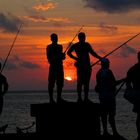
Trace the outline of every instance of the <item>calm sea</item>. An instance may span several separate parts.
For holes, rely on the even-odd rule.
[[[46,92],[28,92],[24,93],[7,93],[4,97],[4,103],[3,112],[0,118],[0,126],[4,125],[5,124],[9,124],[8,129],[7,127],[6,133],[16,133],[16,128],[17,126],[23,128],[32,124],[33,121],[35,121],[35,118],[30,116],[30,104],[40,103],[44,103],[48,102],[48,93]],[[135,124],[136,114],[132,112],[132,108],[133,106],[123,98],[123,92],[121,92],[117,95],[116,100],[117,98],[117,111],[116,118],[117,128],[120,134],[129,140],[133,140],[135,139],[137,135],[136,128]],[[63,95],[64,99],[71,101],[76,101],[77,97],[77,93],[75,92],[64,92]],[[90,99],[94,102],[99,102],[97,93],[93,92],[90,92]],[[35,126],[29,131],[34,132],[35,132]],[[111,133],[111,130],[109,126],[109,130]]]

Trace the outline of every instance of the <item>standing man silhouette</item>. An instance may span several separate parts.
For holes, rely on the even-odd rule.
[[[76,61],[75,65],[77,69],[77,84],[78,100],[76,101],[81,102],[82,100],[81,94],[82,92],[82,88],[84,85],[84,100],[85,102],[89,102],[90,100],[88,98],[89,86],[91,74],[92,68],[91,70],[90,58],[89,54],[90,54],[95,57],[99,59],[101,59],[102,58],[98,55],[96,53],[92,48],[90,44],[87,42],[85,42],[86,38],[86,36],[84,32],[80,32],[78,35],[79,42],[76,43],[71,46],[67,53],[67,55]],[[76,55],[76,57],[73,53],[75,50]]]
[[[57,102],[61,102],[65,101],[61,98],[62,90],[64,82],[64,76],[63,65],[63,61],[65,58],[65,54],[63,53],[63,49],[62,45],[58,44],[58,35],[54,33],[52,33],[50,37],[51,37],[51,39],[52,43],[47,46],[46,51],[48,61],[50,65],[49,69],[48,84],[48,88],[50,100],[50,103],[54,103],[55,102],[53,96],[53,90],[56,82],[57,88]]]
[[[134,98],[136,98],[136,101],[133,102],[134,107],[133,109],[133,113],[134,111],[137,115],[136,123],[137,131],[138,135],[137,140],[140,140],[140,50],[137,55],[138,63],[133,66],[129,69],[127,73],[126,86],[126,90],[127,90],[134,93],[134,92],[138,93],[135,95],[138,95]]]
[[[3,102],[4,104],[3,98],[4,94],[8,91],[8,86],[9,88],[6,77],[4,75],[3,76],[1,72],[0,74],[0,116],[2,114],[3,106]],[[1,62],[0,64],[0,71],[1,69]]]
[[[116,110],[116,86],[122,83],[125,79],[117,80],[117,82],[113,73],[109,68],[110,66],[110,62],[107,58],[103,58],[101,61],[101,67],[97,73],[96,75],[96,79],[97,83],[95,89],[96,92],[99,93],[99,97],[101,108],[101,119],[103,127],[103,134],[104,136],[108,136],[109,135],[107,127],[107,122],[108,120],[110,124],[113,132],[114,137],[115,136],[119,136],[118,132],[117,132],[115,120]]]

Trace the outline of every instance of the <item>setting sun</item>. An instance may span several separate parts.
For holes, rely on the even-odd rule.
[[[72,81],[72,78],[69,76],[68,76],[64,78],[67,79],[65,80]]]

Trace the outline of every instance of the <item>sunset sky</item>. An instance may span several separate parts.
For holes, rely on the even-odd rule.
[[[46,56],[46,46],[51,43],[50,38],[50,34],[54,32],[59,35],[59,43],[63,45],[63,50],[65,50],[68,45],[72,40],[82,25],[84,25],[82,31],[86,33],[86,41],[90,43],[95,51],[101,56],[103,56],[126,41],[133,36],[140,32],[140,1],[138,0],[66,0],[0,0],[0,59],[2,63],[3,63],[8,53],[12,43],[14,39],[18,29],[21,23],[23,23],[21,30],[6,64],[3,74],[7,77],[10,86],[10,90],[47,90],[48,86],[48,69],[49,65]],[[111,62],[111,68],[116,78],[117,79],[125,77],[128,69],[137,62],[136,56],[140,46],[140,36],[139,36],[108,57]],[[65,77],[71,77],[65,80],[65,84],[64,89],[76,89],[76,70],[73,64],[75,62],[67,56],[64,62],[64,67]],[[93,70],[90,84],[90,89],[93,89],[95,85],[95,76],[97,71],[100,67],[100,65],[96,65],[91,69]],[[91,64],[98,60],[92,57],[91,57]],[[74,43],[77,41],[77,37],[73,42]],[[71,78],[72,80],[68,81]]]

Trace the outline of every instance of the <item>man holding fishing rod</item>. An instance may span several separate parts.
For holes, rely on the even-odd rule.
[[[50,36],[50,38],[52,42],[51,44],[47,45],[46,50],[47,59],[50,65],[49,70],[48,85],[48,89],[50,101],[50,103],[55,103],[53,92],[55,84],[57,85],[57,103],[61,103],[66,101],[61,98],[62,90],[64,83],[64,76],[63,65],[63,61],[65,58],[65,53],[63,53],[63,49],[62,45],[58,44],[58,35],[56,33],[52,33]]]
[[[92,49],[91,45],[87,42],[86,41],[86,36],[84,32],[80,32],[78,35],[79,42],[76,43],[72,45],[69,49],[67,53],[67,55],[76,61],[75,65],[77,69],[77,86],[78,98],[77,102],[82,102],[82,95],[81,97],[82,92],[82,88],[84,85],[84,101],[87,102],[91,102],[88,98],[89,86],[92,69],[91,68],[89,53],[90,54],[95,57],[101,60],[103,58],[101,57]],[[76,57],[73,53],[75,50],[76,55]]]
[[[97,73],[96,76],[96,83],[95,91],[99,94],[99,98],[101,109],[101,119],[103,127],[103,135],[106,136],[111,135],[108,132],[107,125],[108,120],[109,122],[114,136],[119,136],[118,132],[117,132],[115,120],[116,110],[116,86],[120,84],[125,81],[125,78],[118,80],[117,81],[111,69],[110,68],[110,63],[109,59],[105,58],[104,57],[101,61],[101,67]]]
[[[9,51],[8,50],[8,55],[7,55],[3,65],[2,66],[0,62],[0,115],[2,114],[3,106],[3,102],[4,104],[3,98],[4,94],[8,91],[9,87],[7,80],[7,79],[2,73],[5,67],[11,52],[14,46],[16,40],[21,29],[22,25],[22,23],[21,23],[19,28],[13,41]],[[5,125],[0,128],[1,131],[5,132],[5,130],[8,126],[8,124]]]
[[[101,69],[97,72],[96,77],[97,84],[95,88],[95,90],[98,94],[99,92],[99,97],[101,108],[101,118],[103,126],[103,135],[106,136],[110,135],[108,132],[107,125],[107,121],[108,119],[111,126],[113,133],[113,135],[118,136],[119,136],[118,132],[117,132],[115,120],[116,108],[116,100],[115,98],[118,93],[121,89],[122,87],[125,83],[127,80],[127,85],[131,86],[131,81],[128,77],[126,81],[126,78],[125,78],[118,80],[115,79],[113,72],[109,69],[110,63],[109,59],[105,58],[110,55],[114,52],[118,50],[120,48],[124,46],[125,48],[126,43],[127,43],[139,35],[140,33],[138,33],[122,44],[114,49],[110,52],[104,56],[104,57],[101,61]],[[98,61],[91,65],[91,67],[97,64],[100,61]],[[117,89],[116,90],[116,86],[120,84],[121,83],[122,83],[120,87]],[[140,58],[140,54],[139,57],[137,58]],[[135,74],[136,76],[136,71]]]
[[[63,53],[63,46],[59,44],[58,43],[58,35],[56,33],[52,33],[50,36],[52,43],[48,45],[47,44],[46,51],[47,59],[50,65],[49,71],[48,84],[48,89],[49,93],[50,103],[55,103],[55,102],[53,95],[55,83],[57,86],[57,103],[61,103],[66,102],[66,101],[62,99],[61,94],[62,94],[62,90],[64,83],[64,75],[63,64],[63,60],[65,60],[66,53],[69,48],[70,48],[72,43],[76,37],[78,33],[82,30],[83,26],[83,24],[72,40],[69,45],[65,50]]]

